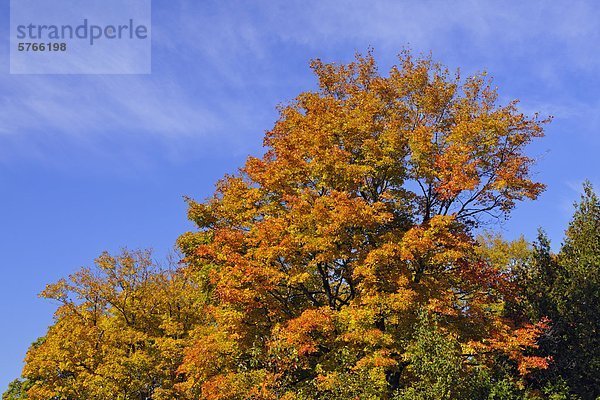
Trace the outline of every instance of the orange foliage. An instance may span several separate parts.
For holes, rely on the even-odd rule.
[[[228,331],[226,341],[235,341],[236,353],[216,371],[205,366],[201,395],[219,392],[216,382],[246,371],[264,371],[282,396],[301,387],[327,388],[343,374],[375,368],[388,374],[402,370],[403,354],[413,332],[417,314],[422,308],[436,314],[481,364],[489,363],[489,353],[505,354],[516,361],[521,373],[546,366],[542,360],[526,356],[526,349],[534,347],[540,327],[508,321],[502,316],[502,302],[515,291],[503,271],[478,257],[470,229],[483,219],[506,215],[518,200],[537,197],[544,187],[528,177],[532,160],[523,154],[524,145],[543,134],[541,120],[519,113],[516,101],[501,107],[485,73],[463,81],[429,58],[415,59],[406,51],[387,77],[379,74],[371,53],[347,65],[326,64],[317,59],[311,64],[319,80],[319,91],[300,94],[293,102],[280,108],[280,118],[265,137],[266,154],[261,158],[250,157],[238,175],[222,179],[213,198],[203,204],[190,201],[190,218],[198,224],[199,232],[184,235],[181,240],[189,270],[212,266],[214,329]],[[205,348],[208,337],[201,338],[181,367],[188,377],[208,359],[219,359],[220,353]],[[223,323],[223,315],[236,314],[236,324]],[[193,237],[202,244],[188,246]]]
[[[149,390],[142,379],[127,382],[127,367],[163,383],[154,393],[167,388],[162,398],[202,399],[357,398],[356,392],[369,393],[370,398],[388,399],[399,385],[413,378],[406,370],[409,344],[413,342],[419,312],[435,313],[441,327],[460,343],[469,365],[491,369],[496,356],[509,358],[520,374],[546,366],[547,360],[528,356],[544,326],[510,321],[503,312],[504,301],[516,295],[504,269],[481,258],[471,233],[480,221],[507,215],[519,199],[535,199],[545,186],[530,179],[531,159],[523,154],[526,144],[543,134],[543,121],[519,112],[515,101],[503,106],[485,73],[463,80],[432,60],[403,52],[387,76],[380,75],[371,52],[346,65],[312,62],[320,89],[303,93],[280,109],[280,117],[265,138],[266,154],[260,158],[250,157],[239,173],[219,181],[214,196],[202,204],[189,199],[189,217],[199,229],[182,235],[177,242],[185,257],[175,280],[164,278],[160,286],[173,288],[156,296],[148,291],[156,286],[142,268],[126,257],[119,262],[106,256],[98,262],[109,278],[99,281],[87,270],[48,288],[45,295],[63,302],[45,343],[29,352],[25,373],[47,383],[34,386],[32,397],[104,398],[124,385],[137,385],[144,396]],[[84,378],[83,384],[70,387],[56,377],[57,368]],[[119,382],[94,374],[118,370]],[[130,346],[130,352],[113,351],[109,343]],[[177,280],[191,280],[194,285],[182,287]],[[63,364],[59,356],[74,351]],[[66,298],[74,292],[80,302]]]

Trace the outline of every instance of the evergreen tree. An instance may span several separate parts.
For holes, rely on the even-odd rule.
[[[551,295],[557,310],[555,325],[556,344],[554,353],[555,365],[574,392],[578,393],[584,399],[594,399],[600,395],[600,202],[590,183],[586,182],[584,186],[584,193],[566,232],[566,237],[558,258],[561,266],[557,280]]]

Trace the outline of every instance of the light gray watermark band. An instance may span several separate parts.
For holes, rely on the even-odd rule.
[[[50,2],[46,0],[11,0],[10,61],[10,72],[16,74],[145,74],[151,72],[151,0],[58,0]]]

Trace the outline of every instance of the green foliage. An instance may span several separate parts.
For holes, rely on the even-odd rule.
[[[566,237],[558,255],[552,254],[548,237],[541,230],[529,256],[522,259],[515,271],[521,294],[520,300],[509,305],[511,312],[536,320],[549,317],[550,327],[540,339],[538,354],[552,357],[553,361],[549,369],[535,373],[532,379],[535,386],[539,387],[548,398],[559,399],[570,399],[577,395],[584,399],[596,400],[600,393],[600,202],[590,183],[586,181],[580,202],[575,205],[575,212],[566,232]]]
[[[28,380],[15,379],[8,385],[8,389],[2,394],[2,400],[24,400],[28,399],[27,392],[31,385]]]
[[[444,332],[436,318],[422,312],[415,333],[415,341],[409,346],[407,357],[408,364],[407,369],[411,377],[407,385],[396,392],[395,400],[471,400],[475,399],[486,400],[519,400],[527,398],[527,392],[521,388],[503,370],[492,371],[476,362],[472,357],[463,354],[459,342],[451,335]]]
[[[566,237],[558,257],[558,261],[561,267],[551,297],[556,307],[556,317],[555,330],[551,339],[555,342],[552,348],[557,368],[572,389],[584,399],[594,399],[600,395],[600,200],[593,190],[591,183],[584,183],[584,192],[566,232]]]
[[[555,307],[548,295],[552,291],[560,268],[551,252],[550,245],[550,241],[545,232],[539,229],[537,241],[533,245],[532,258],[529,270],[521,271],[525,274],[521,278],[523,293],[529,304],[529,316],[535,320],[538,320],[544,317],[555,315]]]
[[[568,385],[561,377],[554,382],[548,382],[543,389],[543,393],[548,396],[548,400],[576,400],[580,399],[580,397],[571,393]]]
[[[426,314],[422,313],[415,334],[415,341],[408,349],[408,371],[413,377],[408,387],[400,390],[397,396],[398,400],[450,399],[461,398],[466,389],[468,382],[464,373],[458,342],[448,335],[444,335],[437,326],[437,322]]]

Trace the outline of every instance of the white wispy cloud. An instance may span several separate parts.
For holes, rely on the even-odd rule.
[[[306,67],[309,58],[319,56],[329,60],[348,60],[355,50],[363,51],[371,44],[385,64],[393,63],[393,54],[406,45],[422,51],[433,50],[434,56],[451,65],[460,66],[468,72],[488,68],[514,87],[519,81],[522,87],[537,86],[543,93],[528,93],[529,99],[524,108],[574,119],[586,118],[597,127],[598,104],[579,98],[569,90],[573,73],[594,75],[600,67],[600,61],[596,56],[600,41],[599,12],[592,2],[481,2],[472,0],[459,2],[433,1],[407,2],[385,1],[310,1],[267,2],[252,4],[241,1],[183,1],[154,4],[153,35],[153,74],[148,76],[20,76],[3,74],[0,79],[0,139],[17,136],[34,140],[43,132],[49,132],[59,141],[61,137],[84,141],[107,135],[122,135],[162,141],[211,140],[218,136],[243,148],[249,130],[256,132],[256,137],[272,123],[275,104],[314,84]]]

